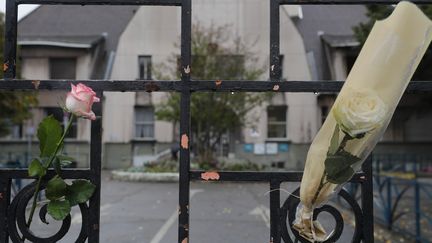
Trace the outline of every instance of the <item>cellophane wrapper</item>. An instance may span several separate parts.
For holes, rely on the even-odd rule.
[[[385,131],[400,100],[412,76],[430,43],[432,38],[432,22],[413,4],[406,2],[401,2],[397,6],[391,16],[384,20],[376,22],[328,116],[313,141],[308,152],[303,177],[301,182],[300,195],[301,202],[297,210],[293,227],[298,231],[300,235],[311,242],[318,242],[323,241],[328,237],[322,225],[312,217],[314,209],[327,202],[330,197],[347,181],[351,178],[354,172],[360,170],[362,164],[373,149]]]

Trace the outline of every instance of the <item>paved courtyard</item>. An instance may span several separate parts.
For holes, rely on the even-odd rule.
[[[269,199],[268,188],[267,184],[247,183],[192,183],[191,187],[190,224],[190,242],[194,243],[247,242],[255,243],[269,242]],[[172,243],[177,242],[177,227],[178,183],[133,183],[113,181],[105,174],[102,185],[101,222],[101,242],[108,243]],[[81,215],[76,209],[72,214],[72,226],[71,230],[62,242],[74,242],[81,225]],[[51,220],[51,225],[43,225],[37,218],[32,229],[42,235],[48,236],[60,226]],[[353,233],[353,228],[346,224],[343,239],[339,242],[350,242],[350,237]],[[324,217],[324,225],[331,228],[334,223]],[[298,185],[290,185],[284,184],[285,189],[292,191]],[[280,192],[284,200],[288,195],[284,192]]]

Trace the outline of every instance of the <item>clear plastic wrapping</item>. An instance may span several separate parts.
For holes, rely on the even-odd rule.
[[[298,209],[294,227],[302,236],[312,242],[325,240],[326,234],[319,223],[312,220],[312,213],[315,208],[326,202],[331,195],[347,181],[360,169],[362,164],[382,136],[390,121],[398,103],[427,48],[432,39],[432,23],[413,3],[401,2],[397,6],[391,16],[384,20],[376,22],[326,120],[310,146],[308,153],[300,190],[301,204]]]

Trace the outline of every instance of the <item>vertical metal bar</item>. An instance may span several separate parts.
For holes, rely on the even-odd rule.
[[[280,6],[280,0],[270,0],[270,71],[270,81],[276,81],[280,80],[281,67],[280,66],[280,14],[279,10]]]
[[[386,217],[387,229],[391,230],[393,225],[392,214],[392,178],[390,177],[388,177],[386,181],[387,181],[387,186],[386,211]]]
[[[189,243],[189,201],[190,179],[189,175],[190,167],[190,142],[191,138],[190,129],[190,90],[188,86],[184,84],[184,88],[181,93],[180,110],[180,158],[179,181],[179,206],[178,241],[180,243]],[[181,65],[182,82],[185,84],[190,83],[191,61],[191,0],[184,0],[182,3],[181,18]]]
[[[280,0],[270,0],[270,67],[269,72],[271,81],[276,81],[280,80],[280,69],[281,71],[280,62],[280,10],[279,12],[280,4]],[[270,181],[270,188],[271,191],[270,196],[270,243],[280,243],[281,239],[280,220],[280,181]]]
[[[414,184],[415,182],[415,214],[416,232],[416,243],[420,243],[422,242],[421,231],[421,221],[420,223],[421,217],[421,204],[420,189],[420,185],[416,177]]]
[[[9,236],[7,226],[7,219],[8,209],[10,202],[11,183],[11,179],[9,178],[5,178],[7,179],[1,179],[0,182],[0,242],[3,243],[7,243],[9,240]]]
[[[11,79],[15,78],[16,72],[16,55],[17,33],[17,5],[15,0],[7,0],[6,3],[5,31],[4,55],[4,66],[3,64],[4,78],[7,79]]]
[[[362,168],[366,178],[365,179],[361,186],[362,200],[361,199],[363,215],[362,221],[363,231],[362,229],[363,235],[363,242],[372,243],[374,242],[374,223],[373,225],[374,220],[373,211],[374,211],[373,198],[373,187],[372,160],[372,156],[369,156],[363,165]]]
[[[91,131],[90,154],[90,169],[92,172],[92,176],[91,181],[97,187],[89,203],[89,217],[88,242],[93,243],[99,243],[100,234],[100,206],[101,184],[101,163],[102,141],[102,104],[103,92],[97,92],[97,96],[101,98],[101,103],[94,103],[93,110],[97,118],[96,120],[91,122]]]
[[[270,183],[270,243],[279,243],[281,242],[281,238],[280,209],[280,181],[276,181],[272,180]]]

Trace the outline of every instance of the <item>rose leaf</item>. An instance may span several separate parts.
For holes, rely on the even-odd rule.
[[[333,135],[332,136],[330,143],[330,148],[329,146],[328,154],[332,155],[335,154],[339,146],[339,126],[340,125],[336,124]]]
[[[48,182],[46,189],[46,197],[51,200],[55,200],[65,196],[66,192],[67,185],[61,177],[55,176]]]
[[[62,134],[62,128],[59,122],[51,115],[47,117],[43,119],[43,120],[39,125],[37,133],[37,136],[40,142],[40,156],[43,157],[48,157],[52,155],[55,151],[57,144],[61,138]]]
[[[33,177],[36,176],[41,177],[45,175],[46,174],[46,170],[43,166],[39,159],[35,158],[37,159],[33,159],[29,166],[28,171],[29,176]]]
[[[327,176],[327,180],[332,183],[337,184],[341,184],[345,182],[351,178],[355,171],[350,167],[361,159],[343,150],[338,152],[334,155],[328,155],[325,161],[325,171]]]
[[[334,184],[340,184],[344,183],[350,179],[355,174],[354,170],[350,167],[349,167],[344,170],[339,171],[337,174],[329,175],[327,173],[327,181]]]
[[[48,214],[56,220],[61,221],[59,220],[63,220],[70,214],[71,208],[71,207],[68,201],[64,201],[54,200],[48,203],[48,207],[47,208]]]
[[[71,206],[74,206],[81,203],[84,203],[90,199],[90,198],[93,194],[96,188],[97,187],[90,182],[86,180],[76,180],[72,182],[72,185],[68,186],[67,191],[66,199],[69,201]]]

